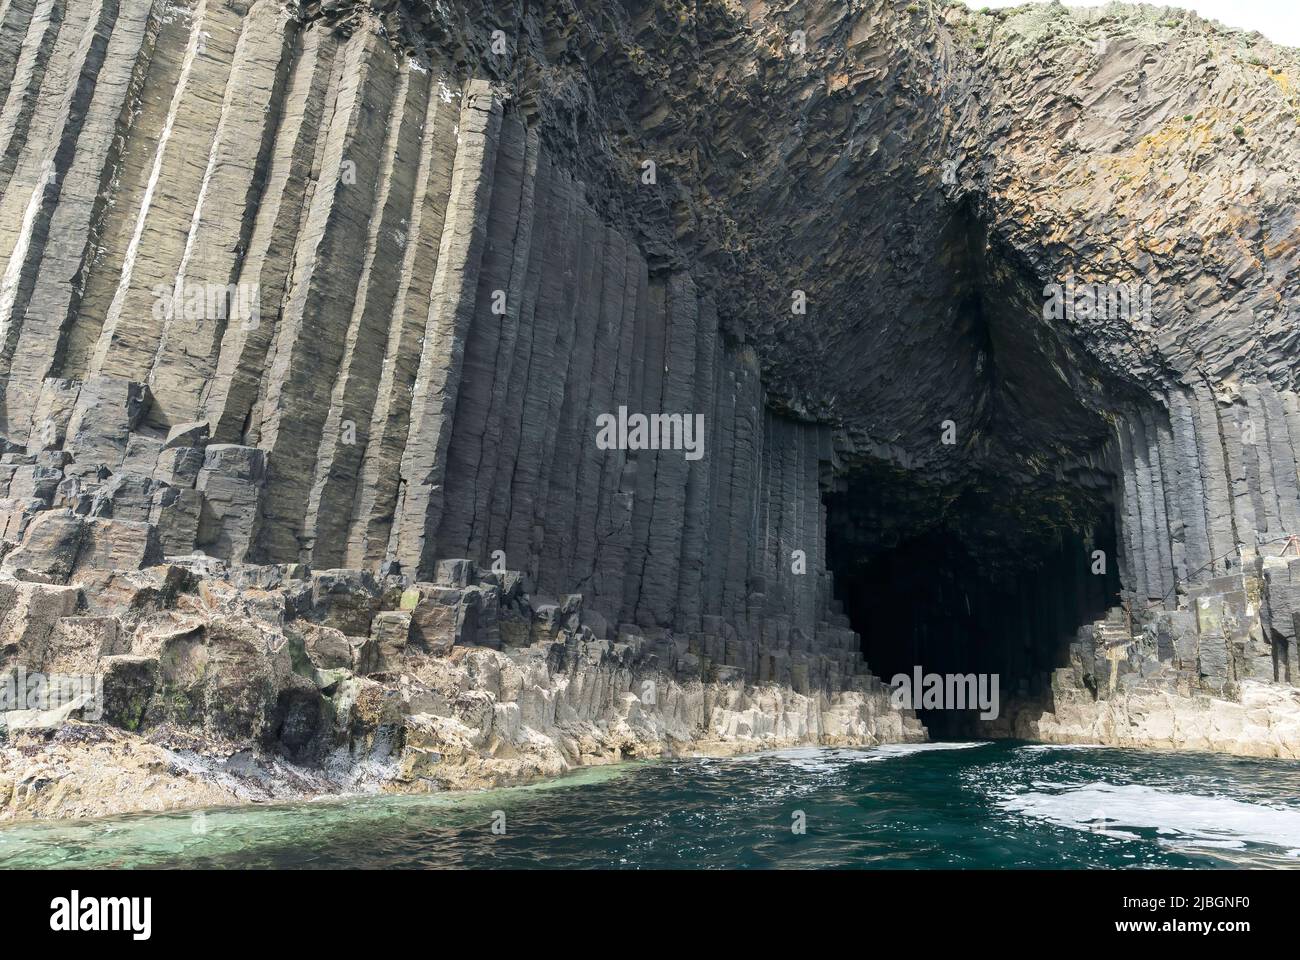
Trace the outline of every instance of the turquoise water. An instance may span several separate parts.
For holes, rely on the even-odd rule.
[[[542,784],[473,794],[363,798],[271,807],[251,807],[95,821],[16,825],[0,830],[0,864],[10,867],[273,867],[868,868],[1169,867],[1300,867],[1300,763],[1080,747],[1052,747],[1001,742],[980,744],[929,744],[857,749],[798,749],[731,759],[666,760],[598,768]]]

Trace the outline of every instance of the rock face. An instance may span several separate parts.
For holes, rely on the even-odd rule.
[[[986,730],[991,734],[1067,743],[1096,743],[1219,751],[1265,757],[1300,758],[1300,690],[1296,689],[1294,668],[1287,656],[1294,648],[1294,584],[1300,577],[1300,556],[1258,558],[1244,550],[1245,570],[1190,586],[1185,591],[1190,610],[1147,609],[1130,623],[1127,612],[1117,608],[1104,620],[1082,627],[1069,647],[1069,664],[1053,671],[1045,696],[1019,704]]]
[[[830,428],[768,414],[755,350],[720,326],[717,303],[688,273],[654,267],[626,224],[599,207],[611,194],[588,186],[550,146],[507,86],[445,74],[437,63],[398,60],[369,17],[353,27],[294,17],[270,0],[248,7],[144,3],[65,9],[58,23],[15,8],[13,30],[48,39],[77,65],[68,86],[20,70],[8,103],[36,111],[9,144],[18,161],[3,196],[8,226],[1,417],[16,568],[57,534],[69,545],[89,529],[122,538],[118,521],[149,523],[159,542],[85,562],[122,570],[197,550],[234,562],[297,563],[431,577],[440,559],[461,556],[525,573],[530,590],[552,597],[581,590],[608,621],[707,637],[711,657],[757,677],[790,680],[789,656],[827,634],[830,648],[849,647],[846,620],[830,617],[819,494],[836,461]],[[668,415],[661,449],[600,449],[596,418],[627,408],[629,417]],[[28,544],[27,520],[48,509],[64,519],[32,528]],[[43,575],[66,582],[75,550],[65,560]],[[806,574],[790,574],[794,549],[806,557]]]
[[[365,790],[417,791],[509,785],[585,765],[684,751],[726,754],[806,743],[853,745],[924,739],[924,731],[911,713],[894,709],[882,684],[865,673],[835,692],[745,683],[739,670],[711,666],[682,639],[606,633],[602,618],[585,615],[580,594],[535,608],[519,588],[519,575],[479,574],[467,560],[442,565],[443,580],[417,583],[344,570],[309,573],[302,565],[233,567],[213,561],[202,573],[173,564],[121,575],[99,590],[0,579],[6,633],[5,662],[21,666],[7,678],[6,742],[0,745],[0,818],[85,816]],[[59,685],[93,676],[86,696],[69,697]]]
[[[1014,661],[1026,672],[1064,663],[1079,619],[1122,601],[1137,630],[1206,597],[1236,596],[1220,579],[1262,584],[1230,642],[1154,648],[1182,694],[1234,695],[1243,676],[1284,685],[1299,679],[1292,577],[1272,557],[1300,527],[1300,404],[1295,386],[1300,57],[1174,11],[1034,9],[988,15],[934,3],[469,4],[11,0],[0,9],[0,581],[6,669],[47,669],[61,644],[123,687],[107,694],[118,727],[194,729],[318,766],[352,736],[333,726],[355,682],[398,685],[428,669],[477,678],[528,649],[527,688],[616,669],[586,645],[623,645],[613,681],[581,721],[627,720],[610,699],[644,673],[701,686],[673,739],[708,740],[716,684],[765,684],[816,703],[799,715],[820,717],[838,697],[879,695],[827,564],[830,536],[855,545],[848,569],[934,527],[958,531],[975,561],[1013,578],[1044,565],[1045,547],[1106,532],[1114,581],[1084,600],[1018,620],[1046,654]],[[425,713],[475,729],[452,754],[488,756],[486,725],[443,707]],[[821,720],[786,729],[784,707],[765,720],[779,739],[822,736]],[[856,737],[903,736],[903,718],[851,726]],[[887,487],[900,507],[889,517],[859,507]],[[515,682],[489,690],[496,710],[527,697]],[[407,744],[450,735],[403,721]],[[1049,285],[1071,291],[1052,312]]]

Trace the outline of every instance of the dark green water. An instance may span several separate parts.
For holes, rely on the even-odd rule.
[[[902,746],[855,750],[800,749],[726,760],[696,759],[630,764],[588,771],[542,785],[466,795],[383,797],[74,823],[15,826],[0,830],[0,862],[3,866],[645,868],[923,868],[1300,866],[1300,762],[1251,760],[1202,755],[993,743]],[[792,830],[802,812],[806,833]]]

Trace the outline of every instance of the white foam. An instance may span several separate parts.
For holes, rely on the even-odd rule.
[[[1070,828],[1129,838],[1136,836],[1120,828],[1155,829],[1163,841],[1176,845],[1209,846],[1226,849],[1242,849],[1249,843],[1281,847],[1295,855],[1300,849],[1300,809],[1272,807],[1219,796],[1204,796],[1171,792],[1142,785],[1114,785],[1102,783],[1056,792],[1033,792],[1006,797],[999,801],[1002,808]]]
[[[758,760],[766,758],[785,761],[800,769],[813,771],[825,769],[836,765],[839,754],[843,752],[835,749],[809,746],[752,754],[735,758],[742,760]]]
[[[935,742],[900,744],[887,744],[876,747],[870,748],[870,752],[879,754],[883,757],[891,757],[906,756],[922,752],[956,750],[967,749],[986,746],[990,745],[991,741],[975,741],[973,742]]]
[[[1024,745],[1018,748],[1023,751],[1032,752],[1059,751],[1078,751],[1104,749],[1110,749],[1106,745],[1089,743],[1085,744],[1034,744]]]
[[[772,759],[785,761],[800,769],[809,770],[821,770],[845,764],[878,762],[933,751],[958,750],[990,745],[986,742],[946,742],[898,744],[889,744],[865,748],[836,748],[812,746],[783,749],[737,756],[729,759],[740,762],[752,762],[764,759]]]

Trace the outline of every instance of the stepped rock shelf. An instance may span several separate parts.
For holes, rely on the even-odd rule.
[[[1284,538],[1300,533],[1296,294],[1300,293],[1300,55],[1173,10],[1036,8],[983,14],[939,3],[827,2],[276,3],[145,0],[1,0],[0,32],[0,669],[98,679],[97,717],[82,702],[8,712],[0,751],[0,817],[72,816],[366,789],[419,790],[498,785],[631,756],[923,739],[917,715],[895,707],[862,652],[891,636],[845,587],[900,545],[930,535],[962,540],[968,569],[942,573],[958,592],[1007,590],[993,665],[1013,675],[1010,704],[982,733],[1300,756],[1300,557]],[[702,457],[665,447],[602,449],[597,419],[623,411],[703,418]],[[1043,287],[1074,278],[1149,285],[1141,316],[1048,317]],[[1110,572],[1092,582],[1078,571],[1103,541]]]

